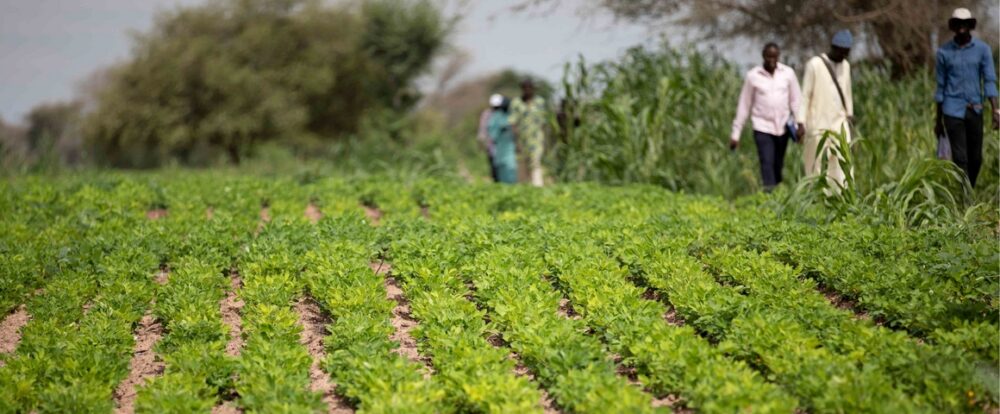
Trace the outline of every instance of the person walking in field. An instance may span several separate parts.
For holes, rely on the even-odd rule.
[[[539,187],[543,186],[542,156],[544,151],[546,114],[545,99],[535,95],[535,85],[530,79],[521,82],[522,96],[514,99],[510,106],[510,114],[509,121],[513,125],[518,141],[526,155],[530,174],[530,178],[532,185]]]
[[[944,135],[950,144],[953,162],[965,172],[972,186],[975,187],[982,162],[983,132],[983,106],[984,96],[989,99],[993,110],[992,129],[1000,129],[1000,109],[997,102],[998,90],[991,49],[986,43],[972,36],[971,32],[976,26],[976,21],[968,9],[958,8],[953,13],[948,23],[955,36],[936,51],[936,89],[934,97],[937,106],[935,128],[936,136]]]
[[[851,140],[850,123],[853,119],[853,100],[850,65],[847,60],[853,43],[853,37],[849,31],[843,30],[833,36],[829,52],[812,58],[805,65],[801,91],[802,97],[800,107],[796,114],[796,119],[802,130],[803,160],[806,176],[816,176],[821,172],[825,161],[827,170],[827,181],[836,193],[846,185],[846,174],[840,164],[836,140],[829,139],[821,150],[817,146],[826,131],[838,134],[842,133],[849,144]]]
[[[789,125],[790,114],[799,110],[801,94],[797,78],[793,69],[779,62],[780,50],[776,43],[767,43],[762,52],[763,64],[752,69],[746,74],[730,136],[730,148],[735,150],[739,145],[741,132],[749,115],[751,122],[759,159],[762,179],[765,191],[770,192],[774,187],[782,182],[782,172],[788,140],[795,139],[796,125]]]
[[[500,102],[491,113],[487,126],[488,134],[494,145],[494,149],[492,161],[496,171],[497,183],[515,184],[517,180],[517,161],[515,147],[515,138],[513,129],[509,119],[510,103],[508,99],[501,97]]]
[[[483,110],[480,116],[477,138],[481,148],[486,150],[491,171],[491,176],[494,182],[498,182],[497,169],[494,161],[495,151],[495,143],[491,138],[488,131],[488,126],[492,113],[503,103],[504,97],[499,94],[494,94],[488,99],[489,106]]]

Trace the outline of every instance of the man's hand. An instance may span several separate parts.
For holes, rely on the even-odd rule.
[[[797,132],[798,138],[797,142],[800,143],[804,140],[806,133],[805,125],[802,123],[797,123]]]
[[[735,150],[739,145],[739,141],[734,139],[731,139],[729,143],[729,149],[731,150]]]
[[[944,135],[944,130],[942,121],[939,119],[937,119],[934,126],[935,139]],[[996,121],[996,116],[994,116],[994,121]]]

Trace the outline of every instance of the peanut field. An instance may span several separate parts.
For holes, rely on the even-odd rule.
[[[331,413],[620,413],[630,412],[765,413],[828,413],[991,412],[997,409],[1000,354],[1000,255],[996,234],[956,226],[903,230],[848,218],[825,224],[777,217],[753,197],[735,200],[672,193],[654,186],[558,185],[542,189],[423,178],[402,181],[381,176],[332,177],[165,171],[154,173],[101,173],[56,177],[19,177],[0,184],[0,413],[190,413],[194,412]]]

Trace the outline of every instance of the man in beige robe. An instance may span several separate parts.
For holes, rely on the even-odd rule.
[[[837,32],[833,39],[829,53],[814,57],[807,62],[803,78],[801,107],[796,113],[797,122],[805,127],[803,139],[803,158],[806,176],[814,176],[821,173],[824,161],[827,167],[827,179],[832,188],[839,190],[846,185],[846,175],[841,166],[837,143],[834,139],[829,139],[820,152],[818,145],[826,130],[837,134],[844,133],[847,142],[851,142],[850,122],[853,118],[853,101],[850,65],[847,60],[853,40],[849,31]],[[831,68],[836,75],[836,83],[831,75]]]

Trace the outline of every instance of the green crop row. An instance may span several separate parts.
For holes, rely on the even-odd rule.
[[[916,342],[903,333],[876,326],[869,321],[856,319],[851,312],[835,308],[818,291],[811,280],[797,278],[794,270],[765,255],[730,249],[718,249],[708,253],[702,258],[720,278],[743,288],[747,298],[772,308],[771,314],[783,313],[799,323],[805,331],[819,338],[821,345],[852,359],[866,370],[881,371],[899,387],[919,401],[943,410],[953,411],[965,408],[975,409],[975,399],[968,396],[995,391],[973,382],[974,362],[961,352]]]
[[[446,237],[421,225],[408,226],[387,226],[384,233],[412,235],[392,242],[389,249],[394,276],[401,278],[414,317],[421,323],[413,333],[419,342],[422,353],[432,358],[435,370],[435,377],[443,383],[448,394],[448,403],[459,412],[486,413],[542,413],[541,394],[527,378],[514,376],[515,365],[504,348],[493,346],[486,340],[491,331],[484,320],[485,313],[464,297],[470,292],[454,266],[461,262]]]
[[[249,412],[317,412],[322,408],[321,395],[309,390],[309,369],[313,360],[299,340],[303,327],[298,322],[298,316],[291,305],[301,296],[303,288],[299,273],[303,270],[296,251],[305,247],[300,241],[308,241],[309,228],[277,220],[265,227],[258,237],[249,244],[247,253],[240,261],[239,267],[243,283],[239,296],[245,303],[243,310],[243,335],[245,342],[237,368],[236,392],[240,395],[239,404]]]
[[[705,413],[764,412],[787,413],[794,411],[797,402],[780,388],[771,384],[745,364],[731,359],[698,335],[690,326],[671,326],[663,319],[667,311],[661,303],[642,298],[643,291],[628,280],[628,273],[579,234],[553,237],[554,243],[546,253],[546,260],[557,282],[586,322],[605,339],[613,351],[623,356],[625,364],[636,368],[642,382],[661,396],[673,392],[685,398],[689,407]]]
[[[996,236],[942,228],[911,230],[868,228],[861,219],[824,224],[777,220],[763,205],[667,193],[653,187],[576,184],[544,188],[472,185],[430,179],[387,181],[378,175],[343,179],[309,175],[265,177],[218,172],[100,173],[58,178],[30,178],[0,183],[0,312],[24,305],[31,318],[14,353],[0,355],[0,412],[109,412],[116,387],[125,378],[135,345],[132,334],[147,309],[163,325],[164,335],[155,349],[166,370],[139,388],[138,412],[203,412],[228,399],[246,411],[313,412],[325,409],[309,383],[310,356],[300,341],[302,327],[291,304],[309,294],[330,318],[322,367],[336,383],[336,391],[362,412],[538,412],[541,389],[565,412],[647,412],[656,410],[653,397],[680,399],[682,406],[705,412],[973,412],[996,406],[998,348],[1000,344]],[[386,298],[386,278],[368,268],[371,261],[388,260],[419,324],[411,333],[432,369],[399,354],[392,323],[395,303]],[[238,358],[226,356],[227,331],[219,309],[234,264],[242,278],[244,345]],[[314,225],[304,215],[308,203],[322,210],[324,218]],[[157,285],[153,278],[162,262],[170,266],[169,282]],[[363,205],[383,213],[379,226],[369,226]],[[262,206],[269,207],[270,223],[259,219]],[[678,317],[664,322],[667,310]]]
[[[522,227],[497,225],[489,226],[488,222],[482,222],[469,229],[467,243],[479,243],[482,250],[460,268],[461,275],[475,286],[474,299],[489,310],[491,321],[523,362],[537,377],[553,398],[557,405],[570,412],[655,412],[650,396],[617,375],[615,365],[599,340],[584,333],[586,329],[582,321],[560,316],[557,312],[562,297],[543,277],[547,273],[538,240],[531,240]]]
[[[394,330],[391,321],[394,303],[388,300],[383,277],[375,273],[368,265],[374,251],[369,242],[372,238],[370,229],[363,229],[343,219],[337,221],[325,219],[320,225],[321,241],[303,257],[307,269],[304,277],[311,295],[334,321],[328,326],[329,335],[323,339],[328,356],[323,366],[337,384],[336,391],[358,407],[359,412],[386,413],[444,413],[453,411],[446,403],[445,393],[439,385],[424,377],[420,366],[393,352],[400,344],[389,339]],[[344,229],[336,227],[339,222],[344,224]]]
[[[808,226],[799,223],[756,220],[727,231],[728,244],[770,252],[778,259],[794,266],[848,300],[856,302],[856,307],[890,327],[903,329],[936,342],[951,344],[977,354],[982,358],[997,363],[996,349],[1000,349],[997,321],[1000,316],[1000,273],[1000,250],[996,250],[996,243],[984,240],[971,241],[959,230],[923,230],[918,237],[908,237],[891,229],[874,230],[849,222],[837,223],[826,227]]]
[[[63,272],[79,272],[93,267],[96,258],[117,247],[118,238],[106,238],[100,229],[103,221],[112,218],[131,221],[142,215],[143,186],[133,182],[97,182],[84,185],[61,185],[35,180],[27,180],[21,185],[3,184],[2,220],[0,218],[0,314],[5,315],[20,304],[27,302],[37,289],[42,288],[53,279],[60,278]]]
[[[216,210],[211,219],[207,219],[200,203],[191,203],[192,208],[184,208],[185,201],[170,198],[171,214],[160,221],[170,230],[163,234],[162,241],[169,246],[168,266],[170,270],[166,283],[158,288],[153,314],[163,327],[164,333],[155,349],[165,366],[163,374],[154,378],[139,389],[135,409],[138,413],[180,413],[208,411],[233,390],[233,375],[235,371],[235,361],[225,353],[229,336],[228,327],[223,323],[219,303],[225,295],[234,258],[253,227],[252,220],[243,219],[223,209]]]
[[[141,214],[123,214],[119,208],[99,210],[94,205],[128,204],[129,200],[121,197],[120,186],[107,191],[89,187],[78,190],[63,204],[68,213],[87,227],[86,237],[74,240],[73,252],[64,252],[67,259],[62,268],[45,281],[45,291],[27,300],[27,310],[33,318],[22,330],[23,337],[14,354],[7,357],[0,376],[0,412],[107,412],[112,408],[111,393],[127,373],[134,343],[132,328],[142,316],[153,294],[151,279],[159,264],[158,253],[144,242],[156,234],[138,220]]]
[[[664,294],[683,319],[713,340],[720,341],[720,349],[758,368],[770,379],[780,384],[796,396],[808,409],[820,412],[912,412],[916,409],[883,373],[858,369],[852,361],[821,346],[785,313],[770,312],[771,307],[751,300],[733,287],[720,284],[710,275],[702,271],[698,263],[684,255],[653,251],[638,263],[641,269],[639,276],[645,283]],[[763,318],[768,323],[755,323]]]
[[[228,328],[223,324],[218,304],[224,295],[228,277],[223,271],[225,263],[204,261],[191,257],[182,257],[170,263],[172,268],[168,283],[159,290],[153,312],[156,317],[163,325],[165,333],[155,350],[165,363],[165,371],[138,391],[136,413],[162,413],[205,412],[213,407],[221,394],[232,388],[233,362],[225,354]]]
[[[918,344],[901,333],[875,327],[869,322],[857,320],[850,312],[836,309],[821,295],[811,280],[798,278],[794,270],[763,256],[735,250],[715,250],[696,241],[696,220],[683,217],[667,225],[671,230],[662,236],[633,237],[624,259],[650,285],[666,293],[670,301],[687,320],[710,337],[723,342],[720,346],[729,352],[774,373],[786,372],[786,386],[800,388],[796,394],[814,408],[842,409],[828,405],[830,400],[840,404],[860,403],[856,409],[877,407],[881,404],[892,404],[893,410],[913,410],[923,406],[949,411],[975,409],[988,388],[974,383],[972,366],[967,358],[950,350]],[[834,391],[828,381],[840,381],[845,377],[858,379],[844,383],[853,391]],[[704,272],[700,263],[688,255],[689,250],[700,256],[717,276]],[[818,367],[835,374],[824,381],[823,375],[814,373]],[[791,345],[801,352],[773,351]],[[798,358],[790,363],[781,359]]]

